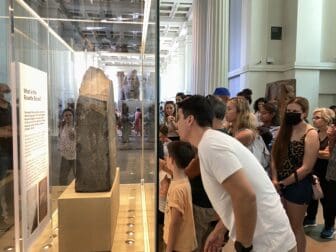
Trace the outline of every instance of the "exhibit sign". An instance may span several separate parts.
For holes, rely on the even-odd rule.
[[[34,241],[50,220],[48,198],[48,185],[49,181],[48,177],[49,169],[48,136],[48,110],[47,73],[41,71],[32,67],[21,63],[17,63],[17,78],[19,90],[19,120],[20,152],[20,163],[21,213],[22,249],[27,252]]]

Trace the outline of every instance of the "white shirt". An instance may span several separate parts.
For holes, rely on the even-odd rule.
[[[237,140],[221,132],[209,129],[204,134],[198,146],[202,181],[207,194],[215,210],[218,214],[226,227],[230,230],[230,236],[234,241],[236,238],[236,232],[234,215],[230,196],[224,189],[222,183],[231,175],[240,169],[243,169],[256,194],[257,208],[257,221],[253,241],[253,251],[264,252],[283,252],[288,251],[296,245],[295,237],[291,229],[289,221],[284,209],[281,203],[280,198],[265,171],[258,161],[250,151]]]
[[[73,126],[70,126],[66,124],[60,130],[59,144],[59,148],[61,153],[61,156],[68,160],[74,160],[76,157],[76,141],[75,137],[74,137],[70,137],[71,133],[73,136],[75,136],[75,131]]]

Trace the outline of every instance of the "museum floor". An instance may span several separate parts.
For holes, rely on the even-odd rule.
[[[123,164],[120,168],[120,178],[121,182],[120,189],[120,206],[118,219],[112,251],[124,252],[142,252],[155,251],[155,188],[153,172],[150,168],[145,168],[143,172],[145,184],[141,185],[140,180],[139,166],[141,165],[140,159],[142,154],[144,167],[153,167],[153,150],[146,150],[141,154],[136,150],[126,150],[120,152],[118,164]],[[53,222],[46,229],[33,246],[31,250],[33,252],[49,251],[50,252],[58,252],[57,210],[53,215]],[[306,230],[307,238],[307,252],[323,251],[324,252],[332,252],[336,251],[336,239],[326,241],[319,239],[319,233],[323,226],[321,224],[316,227]],[[11,230],[0,236],[0,251],[6,251],[5,248],[13,244],[13,230]],[[59,186],[52,186],[52,190],[51,194],[52,200],[52,208],[54,211],[57,207],[57,199],[64,190],[65,187]],[[233,251],[231,242],[225,247],[224,251],[229,252]],[[322,209],[320,208],[318,214],[318,224],[322,222]]]
[[[146,211],[148,228],[144,227],[141,197],[141,188],[140,184],[123,184],[120,188],[120,208],[116,233],[113,245],[112,251],[125,252],[138,252],[145,251],[143,252],[155,251],[154,246],[154,214],[155,212],[153,208],[154,196],[154,184],[145,184],[144,187],[146,194]],[[306,229],[307,239],[307,252],[323,251],[324,252],[332,252],[336,251],[336,239],[330,240],[321,240],[319,237],[319,233],[324,226],[320,224],[317,227]],[[48,250],[40,250],[46,242],[38,244],[36,246],[32,252],[48,251],[57,252],[57,236],[53,241],[54,246]],[[232,242],[230,242],[223,251],[226,252],[232,252],[233,250]],[[323,223],[322,222],[322,209],[319,207],[318,218],[318,223]],[[149,244],[146,241],[146,237],[144,233],[148,229]],[[126,244],[127,239],[134,240],[134,244]],[[135,224],[131,229],[127,224],[131,221]],[[131,230],[135,232],[132,237],[126,233]],[[149,245],[149,250],[145,248],[145,244]],[[47,236],[44,241],[48,241]],[[136,219],[129,218],[134,216]]]
[[[122,184],[120,188],[120,208],[117,227],[112,251],[125,252],[155,251],[154,248],[154,209],[153,205],[154,199],[154,184],[144,184],[144,188],[146,199],[146,203],[147,227],[144,227],[144,219],[142,207],[141,186],[140,184]],[[322,228],[322,224],[321,224],[316,227],[306,230],[307,238],[307,252],[323,251],[324,252],[332,252],[336,251],[336,242],[335,237],[333,240],[327,241],[319,239],[319,233]],[[42,234],[31,250],[33,252],[49,251],[50,252],[57,252],[58,250],[57,228],[53,229],[49,226],[46,231]],[[11,243],[12,235],[8,232],[0,238],[0,251],[5,251],[4,248]],[[232,252],[233,250],[231,241],[224,249],[225,252]],[[54,214],[53,223],[53,227],[57,227],[57,214]],[[320,207],[318,215],[318,223],[322,223],[321,208]],[[52,244],[52,247],[43,249],[43,247],[48,244]],[[130,244],[125,243],[129,239],[134,241],[134,243]],[[134,223],[134,227],[129,227],[127,223]],[[60,191],[55,190],[53,194],[56,196]],[[145,243],[150,248],[145,250]],[[149,243],[146,242],[147,234],[149,239]],[[129,231],[134,231],[133,236]],[[51,232],[53,233],[53,237],[50,236]],[[144,232],[148,232],[145,237]]]

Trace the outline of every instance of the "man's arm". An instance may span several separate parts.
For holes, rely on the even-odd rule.
[[[252,245],[253,237],[256,225],[257,213],[256,196],[254,190],[251,185],[242,169],[240,169],[224,180],[222,184],[225,190],[228,192],[231,197],[232,205],[235,218],[236,228],[236,241],[239,241],[245,247],[249,247]]]
[[[174,250],[174,246],[176,242],[177,237],[179,234],[180,224],[181,226],[182,220],[182,213],[175,208],[173,207],[171,207],[171,222],[169,228],[169,234],[167,244],[166,252],[171,252]]]

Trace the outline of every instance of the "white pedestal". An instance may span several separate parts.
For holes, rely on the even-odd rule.
[[[58,199],[59,241],[59,252],[70,252],[79,251],[83,252],[104,251],[111,251],[117,220],[119,209],[119,202],[120,198],[119,193],[119,187],[120,179],[119,168],[116,168],[115,179],[111,189],[109,192],[88,193],[76,193],[74,187],[76,183],[72,182]]]

